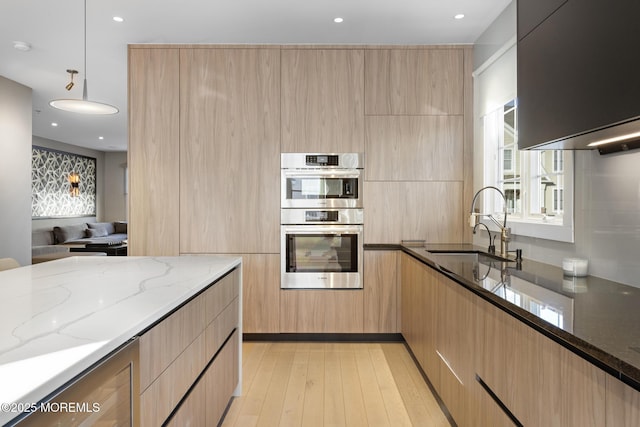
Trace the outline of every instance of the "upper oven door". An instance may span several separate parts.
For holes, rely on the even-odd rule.
[[[312,208],[316,207],[339,208],[362,208],[362,170],[290,170],[284,169],[281,174],[281,208]]]

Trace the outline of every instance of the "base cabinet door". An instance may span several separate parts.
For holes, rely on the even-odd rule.
[[[429,268],[410,256],[403,254],[401,260],[401,293],[402,333],[413,353],[431,382],[436,388],[439,381],[439,364],[435,350],[436,324],[436,285],[435,281],[436,277]]]
[[[285,289],[280,292],[281,297],[280,310],[280,332],[285,333],[363,333],[363,290],[333,290],[329,289],[311,290]]]
[[[398,311],[399,302],[398,298],[399,292],[398,279],[399,251],[365,251],[364,256],[364,333],[396,333],[400,331]]]
[[[628,386],[614,377],[607,375],[606,380],[606,427],[629,426],[640,426],[640,392]]]
[[[238,356],[240,335],[237,329],[217,356],[214,362],[208,369],[203,378],[206,395],[206,426],[212,426],[217,425],[221,418],[239,381],[239,375],[240,369]]]
[[[484,319],[484,345],[478,358],[483,362],[477,366],[477,373],[494,393],[523,425],[566,426],[605,426],[605,373],[601,370],[510,315],[484,301],[480,301]]]
[[[243,333],[280,333],[280,254],[241,254],[243,261]]]
[[[460,426],[474,425],[474,400],[473,391],[475,387],[475,365],[477,354],[475,350],[475,338],[477,334],[475,312],[475,297],[461,286],[445,277],[441,277],[436,290],[437,297],[435,306],[437,317],[434,325],[437,330],[435,348],[440,371],[439,380],[439,394],[453,417]]]

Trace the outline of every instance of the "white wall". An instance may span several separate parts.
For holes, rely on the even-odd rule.
[[[31,263],[31,143],[32,121],[32,90],[27,87],[0,76],[0,150],[1,154],[0,159],[0,258],[8,257],[16,259],[21,265],[27,265]]]
[[[574,185],[575,243],[568,243],[514,235],[510,244],[510,249],[523,248],[523,257],[559,266],[564,257],[579,256],[589,259],[589,274],[640,288],[640,263],[637,258],[640,251],[640,166],[640,149],[626,153],[602,156],[593,151],[574,151],[575,180]],[[515,38],[515,0],[494,23],[477,41],[480,51],[475,56],[474,104],[474,188],[479,189],[482,185],[482,130],[480,116],[494,105],[507,100],[501,99],[515,91],[516,62],[512,56],[516,49],[507,49]],[[487,245],[486,234],[474,236],[474,242],[483,246]],[[496,73],[491,75],[485,71],[487,61],[496,64]],[[512,66],[511,77],[504,72]],[[493,42],[503,40],[503,46]]]
[[[127,163],[127,152],[106,152],[104,166],[104,210],[103,221],[122,221],[128,219],[128,192],[125,187],[125,174]]]

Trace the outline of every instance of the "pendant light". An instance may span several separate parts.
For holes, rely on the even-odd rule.
[[[87,34],[86,27],[87,16],[86,9],[86,0],[84,0],[84,74],[83,95],[82,99],[58,99],[50,101],[50,105],[54,108],[75,113],[95,115],[108,115],[118,113],[118,108],[108,104],[88,100],[87,89],[87,85],[86,46]]]

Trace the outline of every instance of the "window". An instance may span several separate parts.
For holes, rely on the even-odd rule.
[[[508,215],[508,225],[515,234],[569,242],[573,242],[573,202],[572,198],[573,170],[573,155],[571,151],[555,150],[529,150],[519,151],[517,147],[517,107],[514,100],[483,116],[484,136],[484,185],[496,186],[502,190],[505,196]],[[504,209],[504,202],[497,192],[487,191],[483,193],[483,213],[492,213],[497,217],[501,216]]]
[[[557,173],[559,172],[563,172],[564,168],[563,165],[564,163],[563,158],[562,151],[558,150],[554,150],[553,153],[553,172]]]
[[[554,213],[558,213],[559,214],[563,212],[563,189],[559,188],[554,188],[553,191],[553,209]]]

